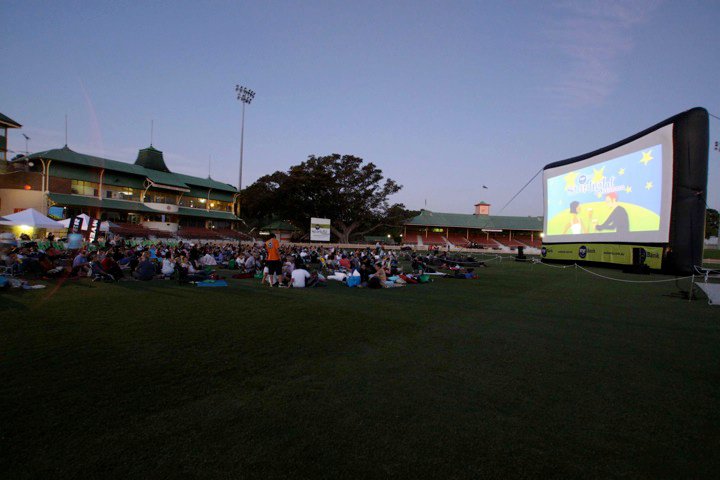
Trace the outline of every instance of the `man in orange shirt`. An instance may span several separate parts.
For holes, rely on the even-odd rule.
[[[267,261],[268,273],[271,277],[271,282],[269,283],[273,286],[279,286],[278,278],[282,273],[282,265],[279,250],[279,243],[274,233],[271,233],[269,239],[265,244],[267,252]]]

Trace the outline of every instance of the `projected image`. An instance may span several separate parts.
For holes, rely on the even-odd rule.
[[[655,232],[660,230],[662,201],[663,150],[661,143],[616,158],[604,161],[582,168],[568,171],[560,175],[546,179],[547,223],[545,236],[568,235],[588,235],[600,237],[612,233],[614,238],[634,232]]]

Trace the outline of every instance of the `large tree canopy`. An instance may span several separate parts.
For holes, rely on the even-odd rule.
[[[348,242],[351,236],[367,234],[383,225],[396,225],[411,215],[402,204],[389,204],[389,197],[403,188],[393,180],[384,178],[381,170],[372,163],[365,163],[361,158],[350,155],[333,154],[321,157],[311,156],[301,164],[293,166],[286,172],[279,171],[262,177],[242,191],[242,216],[261,223],[273,217],[278,217],[292,221],[299,227],[309,226],[310,217],[330,218],[332,222],[332,232],[340,242]]]

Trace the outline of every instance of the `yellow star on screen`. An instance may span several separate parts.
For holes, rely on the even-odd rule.
[[[625,171],[625,170],[626,169],[623,168],[619,169],[618,174],[619,175],[624,175]]]
[[[631,186],[627,186],[625,189],[626,194],[627,193],[631,193],[632,191],[632,190]]]
[[[647,181],[649,182],[646,182],[645,188],[649,190],[653,188],[653,183],[651,181]]]
[[[642,153],[642,159],[639,161],[642,163],[646,166],[653,158],[651,154],[651,151],[647,151]]]
[[[575,187],[575,183],[577,175],[578,175],[577,172],[569,172],[564,178],[566,183],[565,184],[565,190],[569,190]]]
[[[596,195],[597,198],[602,198],[602,196],[603,196],[601,192],[597,192]]]
[[[598,170],[597,171],[594,167],[593,170],[593,174],[591,182],[594,183],[601,183],[604,177],[603,171],[604,173],[604,166]]]

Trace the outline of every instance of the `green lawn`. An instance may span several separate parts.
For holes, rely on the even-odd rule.
[[[0,478],[467,478],[546,477],[601,478],[718,478],[720,442],[720,311],[702,299],[690,302],[672,295],[689,282],[638,285],[611,282],[577,271],[507,261],[479,271],[481,280],[439,280],[431,284],[379,291],[350,289],[334,283],[327,289],[299,290],[261,288],[256,281],[231,279],[229,288],[202,289],[169,282],[104,284],[85,281],[69,283],[61,288],[0,294],[1,392]],[[594,270],[622,278],[644,281],[663,277],[625,275],[615,270]]]

